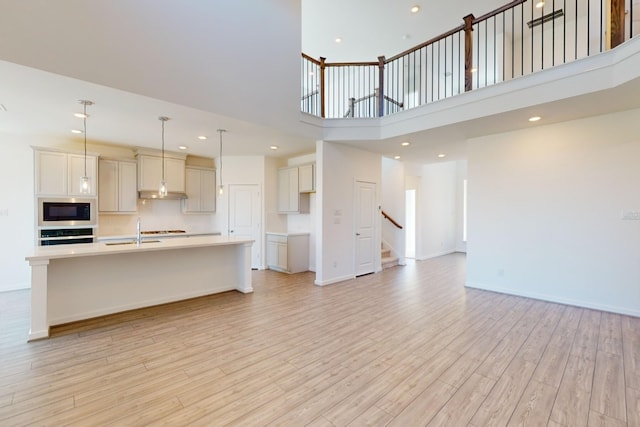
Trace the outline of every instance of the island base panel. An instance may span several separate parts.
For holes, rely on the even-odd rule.
[[[246,293],[251,291],[251,278],[247,278],[244,264],[245,249],[243,245],[232,245],[170,250],[58,259],[52,260],[48,266],[48,324],[54,325],[180,300],[237,289]]]

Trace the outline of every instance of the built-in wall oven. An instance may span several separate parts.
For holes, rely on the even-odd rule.
[[[48,228],[39,230],[39,245],[44,246],[60,245],[84,243],[93,243],[95,238],[95,229],[92,227],[83,228],[70,228],[50,229]]]
[[[37,210],[38,226],[37,233],[38,245],[44,246],[83,243],[91,243],[95,242],[96,218],[96,200],[89,198],[39,198],[37,202]]]

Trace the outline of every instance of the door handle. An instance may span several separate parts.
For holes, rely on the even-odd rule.
[[[360,236],[360,233],[356,233],[356,236]]]
[[[233,233],[234,231],[235,230],[230,230],[230,233]]]

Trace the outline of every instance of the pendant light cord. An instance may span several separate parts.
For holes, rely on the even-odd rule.
[[[83,123],[84,127],[83,131],[84,137],[84,177],[87,177],[87,147],[86,126],[87,118],[86,109],[87,103],[86,101],[82,103],[84,107],[83,110]]]
[[[164,126],[166,119],[167,118],[160,118],[160,119],[162,123],[162,136],[161,134],[162,140],[162,181],[165,181],[165,155],[164,150],[165,152],[164,146],[165,148],[164,139]]]
[[[221,129],[219,129],[218,132],[219,132],[220,146],[220,184],[222,187],[223,183],[223,176],[222,157],[223,146],[222,137],[222,133],[225,131]]]

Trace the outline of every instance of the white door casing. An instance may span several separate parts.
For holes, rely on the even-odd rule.
[[[354,214],[355,212],[355,275],[357,276],[375,272],[376,213],[376,184],[368,182],[356,181]]]
[[[229,184],[229,235],[233,237],[250,238],[254,240],[252,247],[251,266],[254,270],[260,268],[262,264],[262,249],[261,211],[262,213],[259,184]]]

